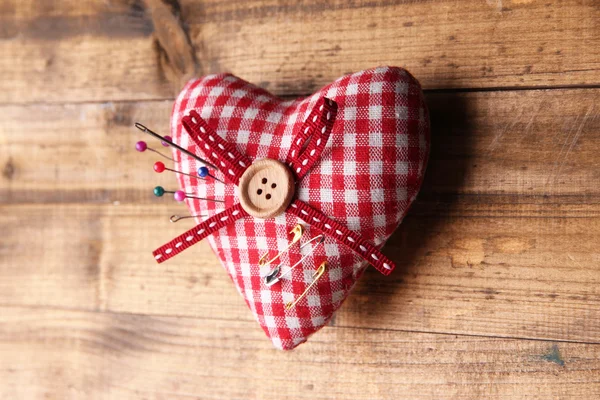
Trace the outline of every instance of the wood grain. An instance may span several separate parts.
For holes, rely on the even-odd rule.
[[[3,1],[0,11],[0,68],[2,74],[0,81],[0,103],[55,102],[102,101],[112,99],[151,99],[172,97],[172,89],[157,61],[161,53],[153,35],[153,23],[144,6],[138,1],[116,0],[97,2],[70,0],[59,0],[43,3],[33,0]]]
[[[154,162],[163,158],[151,152],[139,153],[134,150],[137,140],[145,140],[150,147],[168,154],[169,149],[162,147],[159,142],[135,129],[133,125],[138,120],[156,131],[167,135],[172,104],[170,100],[153,102],[117,102],[82,104],[7,106],[0,107],[0,168],[3,172],[0,181],[0,203],[71,203],[154,202],[151,188],[160,183],[166,188],[172,188],[177,182],[168,171],[159,176],[151,169]]]
[[[184,26],[188,27],[200,74],[229,71],[282,95],[308,94],[344,74],[378,65],[388,64],[406,67],[429,89],[450,88],[488,88],[599,85],[600,81],[600,9],[594,0],[535,1],[499,0],[488,1],[470,0],[458,3],[448,0],[399,2],[358,0],[325,4],[315,0],[282,3],[275,0],[232,1],[228,0],[184,0],[176,3]],[[59,102],[160,99],[173,98],[172,67],[179,61],[186,63],[186,52],[174,51],[183,43],[177,27],[171,34],[153,35],[152,13],[147,10],[148,2],[130,1],[81,2],[76,0],[57,0],[43,6],[32,0],[12,0],[0,7],[0,66],[3,76],[0,82],[0,103]],[[178,55],[165,64],[164,49],[170,49]],[[190,72],[186,66],[180,73]]]
[[[599,181],[600,123],[596,106],[597,89],[428,94],[435,140],[424,187],[408,218],[386,248],[402,270],[385,280],[370,271],[338,315],[337,325],[399,329],[426,332],[443,332],[593,342],[600,342],[598,275],[600,231]],[[133,152],[133,121],[141,120],[161,131],[167,128],[170,102],[3,106],[5,152],[0,160],[5,172],[0,187],[3,206],[0,221],[6,234],[1,253],[11,267],[0,271],[0,304],[41,305],[150,314],[180,315],[249,320],[251,316],[206,244],[200,244],[170,264],[155,266],[149,251],[189,227],[191,223],[168,224],[168,215],[186,213],[184,206],[153,197],[150,191],[155,184],[174,185],[175,179],[168,175],[158,176],[150,169],[155,157]],[[39,259],[45,259],[43,270],[39,270]]]
[[[595,0],[388,1],[168,0],[43,1],[0,0],[0,398],[147,399],[195,398],[360,399],[595,399],[600,397],[600,156],[600,29],[600,8]],[[399,266],[387,279],[370,268],[330,324],[292,353],[274,350],[208,246],[202,242],[167,264],[155,265],[150,250],[193,225],[190,220],[169,224],[171,214],[187,215],[184,205],[151,195],[152,186],[175,187],[175,177],[151,171],[156,155],[134,153],[137,139],[161,147],[132,128],[136,120],[167,134],[174,90],[190,75],[229,71],[287,98],[308,94],[343,74],[382,64],[406,66],[423,83],[431,111],[433,147],[425,182],[416,204],[384,250]]]
[[[523,1],[519,0],[465,1],[377,1],[362,0],[325,3],[316,0],[298,1],[284,6],[275,0],[195,2],[183,0],[182,4],[190,29],[190,35],[198,50],[203,72],[229,70],[252,82],[260,82],[268,89],[277,93],[309,94],[343,74],[379,65],[398,65],[406,68],[418,78],[426,89],[574,85],[598,85],[600,54],[598,22],[600,9],[595,1]]]
[[[400,330],[561,340],[600,343],[600,277],[599,262],[600,218],[479,217],[409,216],[383,251],[398,264],[398,270],[388,278],[369,270],[335,318],[335,326],[362,327]],[[166,240],[191,227],[193,223],[168,225],[167,216],[174,212],[166,205],[77,205],[48,205],[5,206],[1,209],[0,228],[9,234],[0,247],[0,256],[7,267],[0,270],[0,304],[46,306],[160,315],[187,316],[249,321],[253,317],[206,243],[201,243],[168,263],[156,265],[150,252]]]
[[[470,215],[497,215],[516,216],[562,215],[599,216],[600,189],[597,183],[600,178],[600,107],[597,103],[600,89],[545,90],[460,93],[428,93],[427,100],[431,113],[433,135],[432,154],[419,204],[415,207],[419,213],[449,213],[458,207],[469,208]],[[134,122],[138,121],[163,134],[168,133],[172,101],[145,101],[78,104],[27,105],[0,106],[0,171],[0,203],[113,203],[156,203],[150,191],[154,185],[172,186],[177,182],[168,172],[158,175],[152,171],[152,164],[161,157],[149,152],[134,152],[135,141],[146,140],[151,147],[162,148],[157,141],[133,128]]]
[[[321,399],[344,398],[351,392],[353,399],[399,399],[408,395],[415,399],[477,399],[572,398],[590,399],[599,397],[600,345],[580,344],[398,332],[387,330],[327,327],[311,343],[286,354],[272,349],[261,331],[253,322],[96,313],[11,307],[0,307],[0,398],[171,399]]]

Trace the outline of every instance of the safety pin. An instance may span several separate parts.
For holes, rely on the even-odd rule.
[[[278,265],[271,269],[264,277],[264,282],[267,286],[271,286],[276,283],[280,281],[283,277],[291,273],[293,269],[302,263],[308,256],[312,254],[317,247],[324,242],[325,237],[323,234],[316,236],[300,246],[299,250],[301,250],[312,242],[317,241],[317,244],[312,248],[311,252],[306,254],[297,262],[293,265],[284,273],[280,275],[281,269],[281,264]]]
[[[328,265],[327,261],[324,261],[319,267],[313,274],[313,280],[311,283],[305,290],[295,301],[286,303],[285,307],[286,311],[294,307],[300,300],[304,298],[313,285],[317,282],[324,273]]]
[[[265,262],[265,258],[268,257],[268,252],[261,256],[258,264],[261,266],[266,266],[270,264],[290,249],[292,245],[299,241],[304,232],[304,228],[301,224],[297,224],[289,233],[294,235],[291,242],[283,251],[279,253],[269,261]]]

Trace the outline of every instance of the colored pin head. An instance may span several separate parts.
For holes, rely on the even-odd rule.
[[[224,203],[224,200],[220,200],[198,197],[194,196],[185,192],[181,190],[173,191],[169,191],[165,190],[162,186],[156,186],[154,189],[154,195],[157,197],[162,197],[166,193],[174,195],[175,200],[179,201],[179,202],[183,201],[187,198],[191,198],[195,199],[215,202]]]
[[[218,169],[207,161],[206,161],[175,143],[171,140],[173,139],[169,136],[161,136],[156,133],[140,123],[136,122],[135,127],[144,132],[156,138],[165,144],[173,147],[177,149],[181,152],[213,168]],[[149,150],[153,149],[148,148]]]
[[[157,197],[162,197],[166,193],[173,194],[175,199],[179,202],[183,201],[187,198],[209,201],[213,202],[224,203],[224,201],[222,200],[211,199],[209,198],[197,197],[192,194],[186,193],[182,190],[172,191],[168,191],[164,189],[164,188],[160,186],[156,186],[154,189],[154,195]]]
[[[178,190],[174,192],[174,197],[176,201],[181,202],[188,198],[203,200],[215,202],[224,203],[224,201],[220,200],[211,199],[193,196],[181,190]]]
[[[204,166],[200,167],[199,167],[197,171],[199,176],[202,178],[204,178],[208,176],[209,174],[208,168]]]
[[[157,173],[161,173],[165,170],[165,166],[163,162],[158,161],[154,164],[153,168]]]
[[[198,176],[204,179],[206,179],[206,177],[209,177],[222,183],[224,183],[224,182],[217,178],[211,174],[210,174],[208,169],[206,166],[202,166],[197,169],[197,172]]]
[[[164,195],[165,191],[163,187],[161,186],[156,186],[154,189],[154,195],[157,197],[162,197]]]
[[[147,143],[144,141],[138,141],[135,146],[136,150],[140,152],[144,152],[147,150],[151,151],[158,154],[164,158],[169,160],[174,161],[173,159],[163,154],[158,151],[147,146]]]
[[[168,141],[161,141],[161,144],[165,147],[167,147],[171,145],[167,142],[172,142],[172,140],[171,136],[166,135],[165,137],[164,135],[164,139]]]
[[[176,201],[180,202],[184,201],[187,196],[186,197],[186,193],[180,190],[178,190],[174,192],[174,197]]]
[[[138,141],[135,147],[138,152],[143,152],[147,149],[147,145],[146,142],[142,141]]]
[[[166,167],[163,162],[158,161],[154,164],[153,168],[155,172],[160,173],[164,172],[165,170],[173,172],[179,174],[185,175],[195,179],[198,179],[198,177],[179,171]]]

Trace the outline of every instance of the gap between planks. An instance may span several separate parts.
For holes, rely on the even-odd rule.
[[[549,343],[559,343],[593,345],[600,345],[600,341],[587,341],[560,339],[549,339],[528,337],[514,336],[456,333],[451,332],[420,330],[373,327],[346,325],[340,325],[333,323],[335,319],[321,329],[346,329],[366,331],[374,331],[423,334],[473,338],[525,341],[531,341]],[[199,317],[187,315],[165,314],[147,314],[124,311],[119,311],[79,308],[73,307],[41,306],[0,303],[0,308],[22,309],[48,311],[59,311],[83,313],[90,313],[117,316],[145,317],[152,318],[164,318],[181,319],[201,321],[203,320],[225,322],[239,321],[239,318],[233,319],[202,316],[204,317]],[[251,323],[255,320],[249,319],[245,322]],[[317,331],[314,335],[318,335]]]
[[[600,84],[576,85],[524,86],[488,87],[480,88],[476,87],[454,88],[427,89],[423,89],[424,94],[451,94],[496,92],[539,91],[562,90],[589,90],[600,89]],[[175,101],[176,97],[170,96],[165,97],[124,99],[117,99],[77,100],[73,100],[57,102],[41,102],[37,101],[23,102],[0,102],[0,107],[22,106],[23,107],[35,107],[82,105],[125,104],[148,103],[155,103],[167,101]],[[314,92],[307,92],[303,93],[293,93],[281,95],[276,96],[285,100],[293,100],[304,97],[310,96]],[[199,79],[204,76],[198,76]]]

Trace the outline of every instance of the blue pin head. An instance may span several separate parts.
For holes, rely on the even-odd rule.
[[[204,166],[200,167],[199,167],[197,171],[199,177],[204,178],[206,178],[209,174],[208,168]]]

